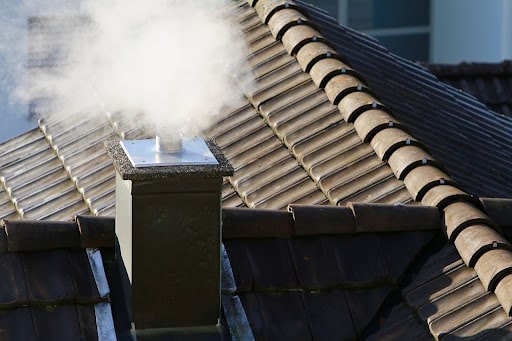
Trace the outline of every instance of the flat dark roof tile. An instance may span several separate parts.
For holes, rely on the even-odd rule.
[[[247,254],[248,259],[253,276],[255,290],[273,290],[294,289],[298,287],[297,279],[289,249],[288,240],[284,239],[273,239],[256,239],[246,244]]]
[[[4,340],[37,340],[39,336],[34,328],[34,320],[31,309],[30,307],[21,307],[19,308],[4,310],[0,310],[0,338]]]
[[[35,332],[38,338],[50,340],[72,340],[79,336],[83,336],[78,318],[76,308],[74,305],[60,305],[53,307],[30,307]],[[94,309],[92,306],[90,309]]]
[[[348,340],[357,338],[356,330],[353,325],[351,312],[347,302],[345,291],[341,290],[335,290],[327,292],[310,293],[308,292],[302,294],[305,309],[311,329],[312,338],[315,340]]]
[[[345,264],[339,264],[337,260],[337,245],[335,237],[318,237],[316,238],[299,238],[290,240],[290,249],[293,261],[293,265],[297,276],[300,288],[308,291],[323,290],[339,286],[347,280],[343,276],[343,272]]]
[[[63,302],[74,302],[76,297],[66,252],[65,250],[48,251],[25,253],[21,255],[24,271],[26,275],[26,282],[30,303],[49,304]]]
[[[2,274],[1,280],[2,284],[0,286],[0,306],[6,307],[11,306],[22,306],[28,304],[29,300],[27,288],[23,283],[25,283],[25,275],[20,255],[16,253],[6,253],[0,256],[0,270]]]
[[[274,294],[264,294],[266,293],[256,294],[260,305],[262,315],[265,322],[267,334],[269,340],[284,340],[288,339],[293,340],[307,339],[308,340],[312,338],[307,316],[304,310],[304,305],[302,301],[301,293],[295,292],[286,292]]]
[[[345,293],[356,331],[360,333],[366,328],[375,316],[392,290],[392,286],[382,286],[368,289],[346,290]]]

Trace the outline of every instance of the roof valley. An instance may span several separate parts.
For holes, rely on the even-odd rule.
[[[407,133],[393,117],[390,110],[377,100],[370,90],[366,89],[362,79],[350,75],[357,82],[346,82],[348,65],[341,63],[337,71],[323,69],[320,77],[316,77],[325,87],[326,93],[333,92],[329,99],[337,105],[345,121],[354,123],[355,129],[364,142],[368,142],[383,160],[387,162],[398,179],[403,180],[413,198],[425,205],[437,207],[444,212],[447,238],[453,242],[467,266],[473,267],[487,290],[495,293],[508,315],[512,314],[512,303],[510,291],[512,287],[512,253],[510,245],[497,229],[493,221],[483,212],[475,198],[460,189],[449,177],[438,163]],[[322,35],[310,24],[298,6],[289,1],[271,0],[249,1],[249,5],[254,6],[262,21],[268,24],[275,38],[282,41],[290,55],[296,57],[303,70],[309,70],[312,75],[316,72],[312,69],[323,59],[333,59],[337,53],[326,44],[323,52],[319,54],[308,53],[307,46],[311,44],[324,44]],[[394,136],[385,136],[393,128]]]

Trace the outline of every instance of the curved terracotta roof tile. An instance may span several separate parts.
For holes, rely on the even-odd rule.
[[[493,292],[500,281],[502,281],[507,275],[512,274],[512,251],[501,249],[495,249],[491,250],[482,255],[476,263],[474,268],[476,271],[484,286],[488,290]]]
[[[369,143],[378,132],[387,128],[395,129],[401,127],[401,124],[391,115],[387,112],[379,109],[373,109],[364,112],[355,120],[354,125],[355,128],[361,138],[365,143]],[[400,128],[395,131],[402,131]]]
[[[349,93],[344,97],[342,98],[338,105],[338,107],[341,113],[343,118],[348,122],[354,122],[361,113],[367,110],[374,109],[382,108],[384,106],[378,101],[377,101],[373,95],[369,93],[361,91]]]
[[[303,14],[296,10],[292,9],[283,9],[274,13],[274,14],[269,20],[268,24],[270,28],[272,34],[277,40],[281,40],[284,34],[290,27],[298,25],[307,24],[309,25],[307,18]]]
[[[348,74],[341,74],[333,77],[326,85],[324,90],[330,101],[333,105],[338,105],[341,100],[347,95],[353,92],[369,92],[369,91],[360,80],[352,75]]]
[[[508,274],[497,284],[494,292],[506,312],[510,316],[512,316],[512,295],[510,294],[512,291],[512,274]]]
[[[320,88],[324,88],[331,79],[337,75],[350,74],[356,76],[355,71],[350,68],[349,65],[337,59],[331,58],[326,58],[318,61],[312,65],[311,69],[309,72],[312,79],[316,85]]]
[[[291,1],[281,0],[268,0],[264,1],[252,0],[248,0],[249,5],[256,8],[255,9],[263,23],[269,24],[269,21],[276,12],[283,9],[294,8],[298,8]]]
[[[442,170],[435,166],[429,165],[428,164],[423,166],[412,169],[407,175],[404,180],[405,185],[413,197],[417,201],[421,201],[427,192],[434,187],[441,185],[449,185],[458,188],[458,185],[452,181],[450,177]],[[387,129],[386,131],[391,129]]]
[[[474,202],[478,201],[474,197],[458,188],[452,185],[444,183],[440,184],[428,190],[425,194],[421,201],[422,204],[430,206],[434,206],[443,209],[450,204],[459,201],[463,201]]]
[[[466,265],[470,267],[474,267],[479,258],[486,252],[492,249],[500,248],[501,249],[510,249],[511,245],[506,239],[493,229],[489,229],[487,225],[480,224],[476,224],[469,226],[462,230],[454,241],[454,243]]]
[[[455,241],[461,231],[467,227],[478,224],[482,224],[493,227],[496,231],[498,228],[494,222],[483,212],[472,204],[467,202],[455,202],[444,208],[444,216],[447,236],[450,241]]]
[[[389,123],[387,128],[379,131],[373,136],[366,135],[369,140],[370,144],[380,159],[387,162],[391,154],[399,148],[403,146],[410,145],[423,146],[417,140],[408,133],[396,125],[389,127]],[[365,132],[361,128],[361,133],[363,136]]]
[[[336,59],[344,63],[342,57],[331,47],[322,42],[312,42],[303,46],[298,52],[296,56],[297,60],[299,64],[305,72],[309,73],[314,65],[321,60],[328,58]]]
[[[302,24],[290,27],[284,34],[282,38],[282,42],[284,46],[287,51],[291,56],[295,56],[301,48],[305,45],[310,42],[324,42],[326,41],[319,31],[308,25],[302,23]]]
[[[388,160],[388,163],[393,170],[395,174],[398,179],[403,180],[411,170],[417,167],[422,166],[429,165],[433,165],[439,168],[443,167],[431,156],[427,152],[421,148],[417,146],[407,145],[397,149],[393,154],[391,154]]]

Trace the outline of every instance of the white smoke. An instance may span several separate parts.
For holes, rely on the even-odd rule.
[[[32,69],[29,77],[19,81],[16,93],[17,98],[28,101],[37,98],[52,98],[49,102],[40,103],[38,110],[46,115],[51,113],[74,114],[108,112],[144,113],[150,122],[158,128],[188,134],[195,135],[208,126],[223,107],[235,105],[240,101],[242,90],[238,81],[246,56],[245,46],[238,28],[232,23],[230,13],[226,8],[233,8],[232,2],[228,0],[82,0],[80,4],[80,15],[86,15],[90,22],[84,25],[82,20],[76,19],[76,29],[65,35],[50,48],[58,48],[58,67],[51,67]]]

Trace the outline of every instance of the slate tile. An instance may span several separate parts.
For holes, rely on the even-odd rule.
[[[0,340],[10,340],[14,341],[21,340],[33,341],[39,340],[34,327],[30,307],[23,307],[21,308],[5,310],[0,310]]]
[[[373,234],[359,234],[349,238],[337,238],[335,242],[338,265],[341,270],[342,281],[348,285],[356,287],[373,283],[377,281],[381,281],[386,278],[385,268],[381,254],[381,245],[380,238]]]
[[[237,288],[237,293],[251,291],[253,287],[253,277],[247,253],[248,243],[253,242],[243,239],[234,239],[230,240],[224,240],[224,245],[227,251]]]
[[[301,296],[300,292],[281,292],[283,293],[269,294],[263,293],[257,294],[257,298],[260,304],[262,314],[267,330],[268,340],[312,340],[311,330],[310,329]]]
[[[72,280],[77,302],[80,303],[97,303],[102,301],[101,297],[98,291],[93,273],[91,271],[87,253],[83,250],[67,250],[66,253],[67,259],[69,263],[69,271]]]
[[[67,259],[66,253],[63,249],[44,252],[22,253],[22,259],[23,265],[26,276],[28,291],[30,301],[34,303],[57,302],[73,302],[75,299],[75,293]]]
[[[311,237],[309,238],[295,238],[290,240],[290,248],[300,288],[308,290],[318,290],[332,288],[343,282],[342,272],[336,259],[337,255],[336,249],[337,244],[334,237]]]
[[[74,340],[79,335],[81,335],[81,330],[77,315],[76,307],[73,305],[60,305],[56,306],[36,307],[30,307],[36,335],[39,340]]]
[[[387,234],[382,236],[381,241],[382,258],[385,264],[386,272],[387,277],[391,280],[398,280],[404,272],[414,261],[418,255],[423,249],[437,234],[435,231],[415,231],[413,232],[404,232]]]
[[[21,259],[21,256],[17,253],[6,253],[0,256],[0,273],[2,274],[0,277],[0,306],[23,305],[28,303],[28,295],[27,288],[25,284],[25,276]]]
[[[311,329],[312,336],[314,340],[351,340],[357,337],[356,331],[352,321],[352,317],[347,302],[344,291],[340,290],[333,290],[333,291],[313,293],[303,293],[302,297]]]
[[[357,333],[361,333],[369,324],[375,316],[392,290],[392,287],[388,286],[381,286],[368,289],[350,290],[346,290],[345,293]]]
[[[288,245],[288,240],[284,239],[256,239],[247,244],[247,249],[248,257],[254,280],[254,288],[259,290],[280,289],[280,290],[297,288],[298,285]]]
[[[96,322],[96,318],[95,309],[94,305],[90,304],[86,305],[80,304],[75,305],[78,319],[79,325],[83,339],[86,340],[94,341],[98,340],[98,334]]]
[[[239,295],[248,320],[252,331],[255,338],[255,340],[268,340],[267,330],[262,313],[262,309],[260,306],[256,293],[243,293]]]

